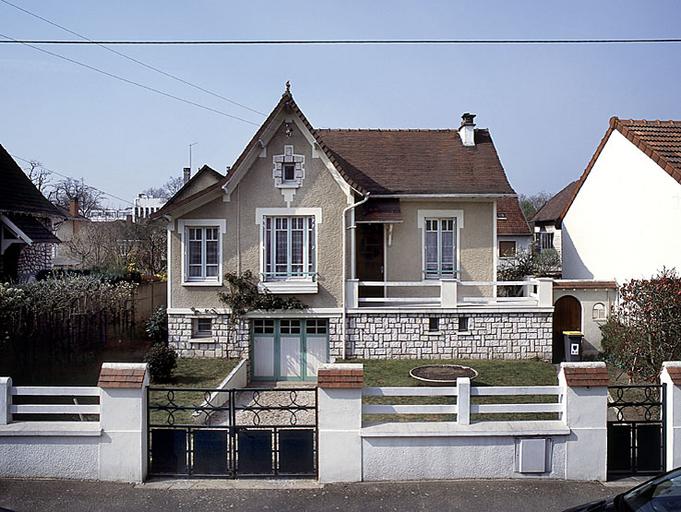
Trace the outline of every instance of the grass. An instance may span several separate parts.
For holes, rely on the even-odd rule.
[[[347,362],[364,364],[365,386],[372,387],[395,386],[418,386],[422,384],[408,375],[409,371],[416,366],[430,364],[458,364],[472,367],[479,372],[478,378],[471,382],[472,386],[538,386],[557,385],[557,375],[555,367],[548,363],[533,360],[521,361],[487,360],[352,360]],[[365,397],[364,402],[368,404],[456,404],[456,397]],[[365,422],[406,421],[453,421],[456,415],[364,415]],[[472,397],[472,403],[537,403],[556,402],[556,396],[502,396],[500,397]],[[541,414],[514,414],[472,415],[472,421],[507,421],[527,419],[540,420],[549,420],[556,419],[556,415],[551,412]]]
[[[239,359],[178,358],[177,365],[170,382],[164,383],[152,383],[151,386],[155,388],[205,388],[214,389],[238,363]],[[181,391],[175,390],[172,397],[175,405],[183,407],[196,407],[202,404],[208,393],[197,391]],[[160,391],[149,391],[149,404],[153,406],[163,406],[168,405],[168,392]],[[192,422],[192,410],[179,410],[173,413],[175,424]],[[168,417],[168,412],[160,410],[152,410],[150,414],[151,423],[158,424],[165,424]]]

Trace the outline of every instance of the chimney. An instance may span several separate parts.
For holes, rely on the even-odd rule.
[[[477,115],[470,113],[464,113],[462,116],[462,120],[461,125],[459,129],[459,134],[461,138],[462,142],[464,146],[475,146],[475,141],[474,132],[475,124],[474,119]]]
[[[79,202],[78,198],[73,198],[69,200],[68,212],[70,216],[75,217],[79,215]]]
[[[183,169],[183,179],[184,183],[186,183],[190,180],[191,174],[191,168],[187,167],[186,167],[184,168]]]

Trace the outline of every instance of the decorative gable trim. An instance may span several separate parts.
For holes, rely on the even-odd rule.
[[[301,154],[295,154],[293,145],[284,145],[283,154],[273,155],[273,178],[275,187],[279,188],[281,191],[287,206],[289,208],[295,194],[296,190],[302,186],[305,176],[305,156]],[[292,176],[286,176],[287,171],[289,166],[293,168],[293,172]]]

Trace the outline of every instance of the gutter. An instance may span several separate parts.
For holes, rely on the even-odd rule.
[[[346,232],[349,229],[355,229],[357,224],[353,221],[353,226],[346,227],[346,215],[348,211],[352,210],[368,201],[370,193],[367,193],[362,200],[346,207],[342,213],[342,223],[343,227],[342,236],[342,246],[343,250],[342,257],[342,323],[341,327],[342,349],[342,359],[346,359],[346,323],[347,315],[346,292],[346,260],[347,252],[346,241],[347,237]],[[350,256],[354,258],[354,254]]]

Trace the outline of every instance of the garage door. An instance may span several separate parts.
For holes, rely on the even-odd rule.
[[[312,380],[316,379],[317,370],[320,365],[328,361],[328,319],[254,319],[253,324],[253,380]]]

